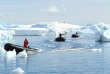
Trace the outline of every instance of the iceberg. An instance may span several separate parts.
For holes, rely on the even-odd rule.
[[[30,36],[42,36],[46,35],[53,36],[58,36],[60,33],[68,35],[66,34],[73,34],[74,33],[81,28],[83,27],[79,25],[70,24],[63,22],[42,22],[35,24],[20,25],[10,24],[12,23],[6,22],[4,23],[0,23],[0,30],[9,30],[7,31],[12,30],[15,32],[11,33],[13,32],[6,33],[9,34],[10,33],[14,35],[20,36],[24,35],[24,36],[28,35],[28,36],[32,35]],[[11,38],[13,37],[9,35]]]
[[[9,51],[7,52],[6,50],[6,55],[4,55],[8,58],[15,58],[16,57],[16,53],[14,49],[13,51]]]
[[[0,54],[3,54],[5,57],[7,61],[8,62],[12,61],[16,61],[16,58],[22,58],[26,60],[27,60],[28,55],[27,54],[25,50],[24,50],[16,55],[16,51],[15,50],[11,51],[5,51],[6,50],[3,51],[2,49],[0,52]],[[4,53],[4,52],[5,52],[5,56]]]
[[[14,27],[13,26],[15,25],[13,25],[8,22],[4,23],[0,23],[0,43],[8,42],[7,41],[7,39],[12,39],[14,34],[15,34],[15,31],[8,28]]]
[[[14,28],[13,30],[15,31],[15,35],[18,36],[24,36],[22,35],[27,36],[38,36],[45,35],[45,32],[47,32],[47,29],[43,28],[44,29],[40,28]]]
[[[4,56],[5,52],[4,48],[0,47],[0,55]]]
[[[15,34],[14,30],[0,30],[0,46],[3,46],[4,42],[5,43],[10,39],[12,39],[14,34]]]
[[[23,51],[17,54],[16,56],[20,58],[27,58],[28,56],[25,49],[24,51],[23,49]]]
[[[80,34],[89,33],[89,34],[94,33],[91,29],[86,28],[84,29],[80,29],[76,31],[79,35]]]
[[[0,29],[6,29],[18,27],[18,25],[15,25],[8,22],[0,22]]]
[[[12,24],[6,23],[0,23],[0,54],[3,54],[4,56],[5,51],[3,47],[6,42],[8,42],[8,40],[12,39],[14,34],[16,33],[14,32],[16,31],[12,30],[6,28],[8,27]],[[7,52],[7,55],[11,54],[9,53],[11,52]],[[12,57],[12,55],[9,56]]]
[[[94,31],[95,33],[95,37],[96,41],[110,41],[110,26],[108,24],[100,23],[99,24],[95,24],[90,27],[90,29]]]
[[[52,35],[56,36],[60,34],[60,33],[65,34],[71,33],[76,29],[78,29],[82,27],[82,26],[70,24],[65,23],[61,22],[40,22],[42,23],[27,25],[17,25],[19,26],[8,28],[15,31],[15,35],[42,35],[40,36],[47,35]]]
[[[78,25],[69,24],[61,22],[51,22],[53,23],[49,23],[48,26],[49,31],[47,33],[52,35],[56,35],[56,36],[60,34],[60,33],[64,34],[68,34],[71,33],[76,29],[78,29],[82,27]]]
[[[20,68],[18,68],[14,70],[11,72],[14,74],[24,74],[24,71]]]

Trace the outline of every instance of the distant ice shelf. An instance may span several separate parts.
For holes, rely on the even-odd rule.
[[[82,27],[82,26],[70,24],[59,22],[44,22],[46,23],[41,23],[29,25],[19,25],[15,27],[12,26],[11,28],[8,28],[14,30],[15,31],[15,35],[42,35],[40,36],[47,35],[53,35],[58,36],[60,33],[65,34],[71,33],[72,35],[72,32],[76,29],[78,29]]]
[[[21,28],[12,28],[14,29],[11,29],[15,31],[15,35],[18,36],[41,36],[45,35],[48,30],[44,28],[25,28],[27,29]]]

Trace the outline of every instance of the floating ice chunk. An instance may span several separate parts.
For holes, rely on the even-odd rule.
[[[46,50],[42,49],[38,49],[38,52],[44,52]]]
[[[93,49],[88,49],[88,51],[95,51],[102,52],[102,49],[99,49],[95,48]]]
[[[8,58],[9,57],[13,58],[16,57],[16,53],[14,49],[13,51],[10,51],[6,52],[6,57]]]
[[[8,39],[12,39],[13,35],[14,35],[14,31],[10,30],[0,30],[0,46],[3,46],[5,42],[6,43],[8,40]]]
[[[16,56],[22,58],[27,58],[28,56],[26,52],[26,50],[22,50],[24,51],[18,53]]]
[[[9,52],[5,51],[5,56],[8,62],[11,61],[15,61],[16,59],[16,54],[15,50],[11,51],[7,51]]]
[[[5,52],[4,48],[0,47],[0,54],[4,54]]]
[[[95,45],[90,45],[91,47]]]
[[[95,34],[96,39],[95,37],[96,41],[110,41],[110,26],[108,24],[100,23],[98,24],[96,24],[90,27],[95,33]]]
[[[14,74],[24,74],[24,71],[20,68],[18,68],[12,71],[13,73]]]

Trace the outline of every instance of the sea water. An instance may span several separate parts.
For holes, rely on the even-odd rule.
[[[63,36],[67,39],[66,40],[65,42],[56,42],[54,41],[56,37],[54,36],[14,36],[14,38],[8,42],[10,42],[19,45],[23,46],[24,40],[26,38],[27,38],[29,42],[29,46],[32,48],[34,48],[38,49],[38,52],[33,54],[29,54],[27,58],[15,58],[7,59],[4,55],[0,54],[0,74],[12,74],[13,70],[19,68],[23,70],[25,74],[109,74],[110,72],[110,42],[95,42],[95,39],[94,34],[81,34],[79,38],[71,38],[71,36]]]

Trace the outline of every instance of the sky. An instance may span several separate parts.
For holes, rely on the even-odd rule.
[[[41,22],[46,22],[61,21],[65,21],[67,23],[82,25],[85,24],[96,24],[100,22],[103,22],[107,24],[110,24],[110,0],[0,0],[0,22],[9,22],[15,24],[31,24]]]

